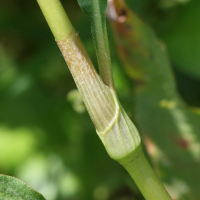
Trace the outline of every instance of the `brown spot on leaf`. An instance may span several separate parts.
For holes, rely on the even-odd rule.
[[[118,45],[117,47],[119,54],[125,56],[126,57],[131,56],[130,52],[128,51],[127,50],[123,45]]]
[[[189,148],[189,144],[190,144],[188,140],[181,138],[179,138],[175,140],[175,144],[179,147],[183,149],[188,149]]]
[[[130,31],[132,31],[132,27],[131,24],[126,23],[122,23],[114,22],[113,25],[115,30],[117,30],[117,32],[119,35],[119,36],[123,37],[127,36],[131,36],[132,32]]]
[[[124,9],[120,9],[118,13],[118,18],[117,22],[122,23],[126,21],[126,11]]]

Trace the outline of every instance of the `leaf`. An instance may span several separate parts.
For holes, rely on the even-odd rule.
[[[33,200],[45,200],[45,199],[41,194],[34,190],[29,186],[27,185],[22,181],[16,178],[9,176],[0,174],[0,199],[5,200],[5,199],[14,200],[26,200],[24,199]]]
[[[200,183],[199,165],[200,153],[200,129],[199,125],[200,119],[200,115],[193,112],[187,108],[177,92],[174,79],[165,49],[151,29],[142,22],[125,4],[123,0],[115,0],[120,3],[115,5],[118,11],[123,10],[126,15],[126,19],[123,23],[113,22],[112,26],[114,30],[118,52],[127,74],[131,78],[136,81],[135,98],[135,117],[138,123],[138,127],[141,132],[148,151],[152,159],[153,165],[161,177],[170,187],[169,192],[177,199],[183,199],[198,200],[200,195],[199,187]],[[154,152],[151,151],[153,146]]]
[[[89,19],[91,23],[91,29],[96,51],[100,73],[104,83],[107,85],[112,87],[113,82],[112,79],[111,63],[109,47],[107,32],[106,23],[106,16],[107,0],[78,0],[78,2],[83,12],[85,12]]]

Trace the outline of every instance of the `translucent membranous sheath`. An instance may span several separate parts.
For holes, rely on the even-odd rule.
[[[71,73],[80,92],[82,96],[88,111],[93,122],[96,128],[97,132],[99,136],[106,148],[110,156],[115,159],[120,159],[129,153],[131,153],[135,148],[139,147],[141,142],[139,134],[136,128],[118,102],[115,93],[108,87],[104,84],[101,78],[96,71],[78,35],[73,28],[72,32],[67,35],[66,38],[58,42],[57,43],[67,63]]]

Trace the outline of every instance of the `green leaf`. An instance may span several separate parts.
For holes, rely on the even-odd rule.
[[[9,176],[4,175],[0,175],[0,199],[19,200],[26,200],[24,199],[33,200],[45,200],[45,199],[41,194],[37,192],[20,180],[16,178]]]
[[[128,76],[136,81],[135,90],[135,116],[139,130],[143,135],[146,146],[149,153],[152,158],[153,165],[164,182],[169,186],[168,191],[173,195],[175,199],[183,199],[198,200],[200,195],[199,184],[200,186],[200,174],[195,172],[199,171],[200,145],[200,129],[199,125],[200,119],[200,115],[187,108],[177,92],[174,79],[168,57],[165,50],[152,30],[147,26],[124,4],[118,4],[117,10],[124,10],[126,14],[126,20],[122,23],[116,22],[112,22],[112,26],[114,30],[118,52],[126,72]],[[151,152],[151,147],[155,147],[155,153]]]
[[[109,47],[107,32],[106,23],[106,16],[107,0],[78,0],[78,2],[81,8],[86,14],[88,16],[91,23],[91,29],[96,51],[98,62],[101,77],[102,77],[104,83],[107,85],[112,87],[113,85],[112,75],[111,64],[110,54]]]

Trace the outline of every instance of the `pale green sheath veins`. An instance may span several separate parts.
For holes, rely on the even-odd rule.
[[[97,132],[104,145],[110,156],[114,159],[120,159],[132,152],[136,148],[140,145],[140,137],[138,132],[136,128],[127,115],[118,101],[115,93],[112,89],[105,85],[101,78],[96,71],[78,35],[74,28],[71,33],[66,36],[66,38],[58,42],[57,43],[66,61],[74,79],[77,86],[82,96],[90,116],[95,126]]]
[[[135,126],[129,118],[123,108],[118,104],[117,106],[115,118],[111,121],[109,125],[105,130],[104,132],[97,132],[104,145],[105,146],[108,153],[112,158],[117,160],[122,158],[128,155],[132,152],[139,147],[141,142],[139,134]]]

